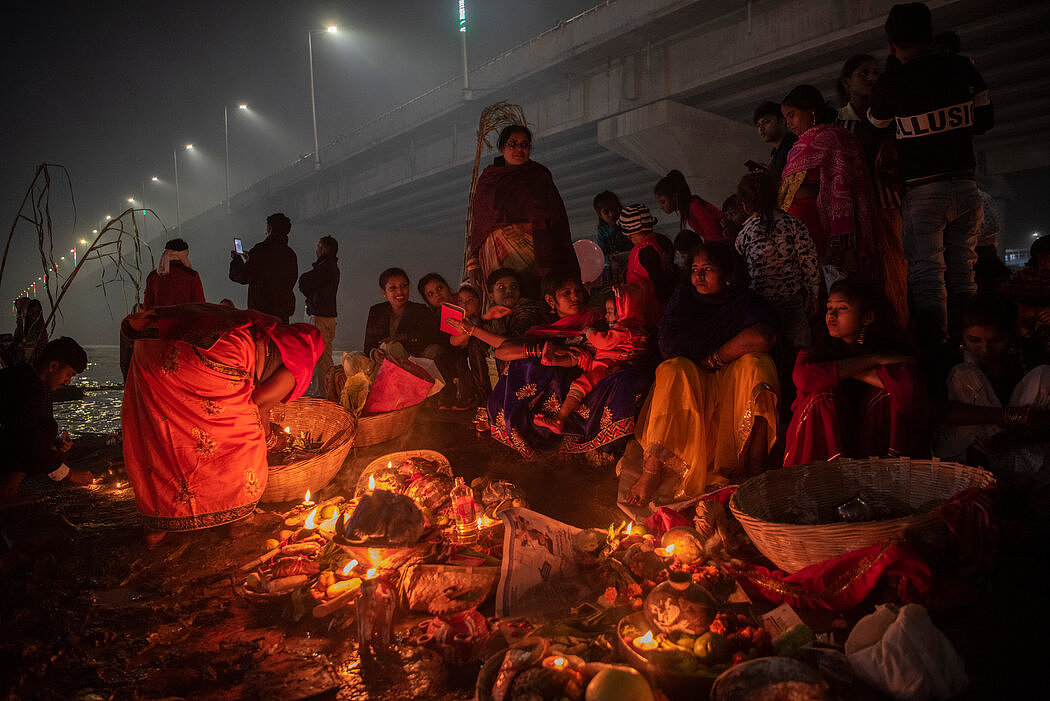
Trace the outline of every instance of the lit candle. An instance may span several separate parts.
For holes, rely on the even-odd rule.
[[[305,494],[304,499],[301,505],[308,508],[314,505],[314,503],[311,499],[311,491],[307,490]]]
[[[664,548],[655,548],[656,554],[662,557],[673,557],[675,549],[675,545],[676,544],[672,543]]]
[[[652,631],[650,631],[645,634],[634,639],[632,643],[635,647],[641,650],[652,650],[657,648],[659,644],[654,640]]]
[[[352,573],[354,568],[358,565],[358,561],[356,559],[350,561],[340,570],[336,572],[337,579],[344,580],[350,579],[354,577]]]
[[[567,659],[562,656],[549,656],[543,660],[542,665],[545,668],[560,671],[566,670],[569,664]]]

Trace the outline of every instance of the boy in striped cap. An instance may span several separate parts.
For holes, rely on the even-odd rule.
[[[652,230],[657,221],[644,204],[632,204],[623,209],[617,222],[622,232],[631,240],[633,247],[629,254],[626,275],[626,283],[641,286],[643,294],[644,325],[652,330],[657,327],[665,305],[674,286],[674,272],[665,265],[658,236]]]

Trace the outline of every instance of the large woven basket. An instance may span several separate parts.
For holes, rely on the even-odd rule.
[[[271,413],[271,421],[281,426],[289,427],[293,434],[305,431],[315,438],[323,441],[321,449],[317,454],[305,459],[281,465],[269,466],[267,486],[260,501],[267,502],[277,502],[303,498],[307,489],[315,494],[332,480],[341,468],[350,449],[354,444],[357,421],[353,415],[335,403],[322,399],[303,397],[289,403],[276,406]]]
[[[936,528],[939,520],[932,510],[962,490],[972,487],[987,487],[994,484],[995,478],[985,470],[954,463],[903,458],[872,458],[804,464],[770,471],[748,480],[737,489],[731,501],[730,508],[760,552],[780,568],[790,573],[853,551],[900,537],[907,531],[920,531]],[[876,521],[833,523],[835,507],[859,495],[878,511],[891,500],[914,511],[914,515]],[[798,525],[796,519],[801,512],[818,516],[822,522],[814,525]]]
[[[357,433],[355,441],[355,447],[365,447],[379,444],[404,435],[411,428],[422,405],[421,402],[415,405],[392,411],[375,414],[366,414],[358,418]]]

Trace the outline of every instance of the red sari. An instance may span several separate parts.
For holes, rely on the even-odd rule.
[[[125,319],[124,330],[137,340],[126,383],[122,414],[125,465],[148,529],[171,531],[197,530],[238,520],[252,513],[265,488],[268,470],[263,425],[251,395],[256,386],[257,340],[280,353],[283,365],[292,371],[297,383],[284,402],[302,395],[309,384],[313,367],[324,345],[317,328],[307,324],[280,325],[275,318],[255,312],[229,311],[217,305],[186,305],[161,308]]]
[[[928,455],[927,406],[921,378],[915,365],[911,363],[878,366],[875,371],[885,388],[880,388],[852,379],[840,380],[834,360],[821,361],[812,347],[799,352],[792,376],[797,389],[797,397],[792,407],[792,418],[788,428],[784,466],[843,457],[863,458],[870,456],[900,455],[919,458]]]

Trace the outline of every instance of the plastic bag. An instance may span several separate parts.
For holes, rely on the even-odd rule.
[[[363,410],[368,413],[381,413],[412,406],[421,402],[427,397],[434,381],[425,371],[412,363],[406,362],[402,367],[388,359],[384,359],[377,373]]]
[[[875,612],[861,619],[850,633],[845,646],[846,655],[853,672],[864,681],[899,700],[922,701],[929,699],[947,699],[967,689],[968,681],[962,660],[944,634],[934,626],[925,607],[917,604],[910,604],[898,609],[894,605],[878,606]]]

